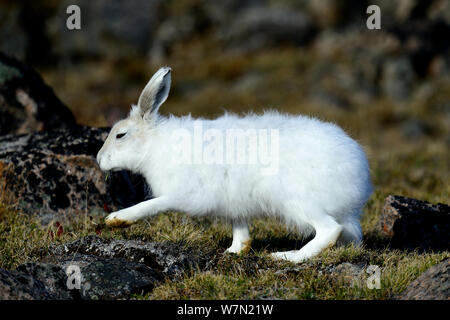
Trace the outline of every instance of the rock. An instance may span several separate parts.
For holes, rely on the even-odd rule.
[[[416,12],[420,1],[416,0],[392,1],[375,0],[370,4],[374,4],[379,6],[382,13],[382,27],[389,28],[400,23],[404,23],[409,19],[413,19],[413,13]]]
[[[56,246],[51,246],[42,261],[56,264],[66,269],[70,265],[79,266],[83,277],[82,285],[86,290],[80,292],[81,298],[92,299],[111,299],[128,296],[134,293],[146,293],[151,291],[155,285],[165,277],[175,277],[180,276],[186,271],[197,268],[206,268],[210,260],[209,254],[199,249],[190,248],[181,243],[166,242],[145,242],[134,240],[106,239],[96,236],[88,236],[71,242]]]
[[[209,21],[214,25],[222,25],[227,24],[239,14],[247,9],[252,8],[258,7],[260,8],[268,5],[267,0],[224,0],[219,2],[203,1],[203,9]]]
[[[362,287],[364,285],[364,281],[367,276],[365,272],[365,264],[354,264],[346,262],[336,265],[332,266],[327,270],[333,279],[335,279],[345,285]]]
[[[336,94],[330,90],[326,90],[321,88],[313,88],[309,90],[308,98],[309,100],[324,106],[327,107],[331,107],[339,109],[349,109],[349,103],[345,96]]]
[[[87,237],[62,245],[50,248],[49,252],[53,255],[69,255],[75,253],[85,254],[111,258],[123,258],[127,260],[146,265],[169,276],[181,275],[185,271],[192,268],[205,268],[210,260],[208,253],[186,247],[182,243],[164,242],[145,242],[132,240],[107,239],[94,236],[87,236]]]
[[[132,294],[142,294],[151,291],[156,283],[161,280],[161,274],[144,265],[132,262],[119,258],[105,258],[88,255],[76,254],[69,256],[54,256],[55,263],[28,263],[20,266],[14,271],[8,271],[0,269],[0,299],[37,299],[41,300],[54,299],[108,299],[127,298]]]
[[[379,230],[381,235],[390,240],[390,245],[395,248],[412,250],[417,249],[421,251],[430,250],[447,250],[450,246],[450,206],[443,204],[432,204],[428,202],[404,197],[391,195],[386,198],[379,224]]]
[[[232,20],[230,24],[225,25],[219,33],[221,38],[232,48],[243,51],[251,51],[278,45],[283,44],[302,45],[308,42],[312,37],[314,33],[314,27],[309,18],[301,12],[280,8],[252,7],[239,14]]]
[[[383,67],[381,83],[381,89],[383,94],[387,97],[400,101],[406,100],[409,98],[412,91],[412,86],[414,78],[414,72],[411,64],[408,58],[402,57],[398,58],[389,59],[384,63]]]
[[[104,0],[96,1],[80,0],[75,3],[80,7],[82,13],[81,24],[81,30],[70,30],[66,28],[66,21],[67,17],[66,8],[74,1],[61,1],[53,14],[47,21],[46,34],[52,44],[53,54],[64,59],[76,60],[82,58],[96,58],[100,57],[112,59],[126,59],[138,56],[143,57],[151,45],[154,31],[157,26],[160,0],[133,0],[125,2],[118,0]]]
[[[450,257],[444,261],[438,264],[433,266],[427,270],[409,285],[397,298],[401,300],[450,300]]]
[[[0,6],[0,50],[10,54],[14,53],[16,57],[21,59],[25,59],[29,43],[29,40],[27,32],[23,26],[18,23],[19,19],[22,14],[22,9],[18,6],[12,6],[1,1]],[[10,34],[14,34],[13,38]]]
[[[53,7],[54,3],[51,1],[43,1],[26,3],[22,1],[0,1],[0,51],[13,55],[19,59],[34,63],[43,60],[48,63],[54,63],[50,54],[51,46],[46,37],[45,32],[46,19],[54,13]]]
[[[342,0],[323,0],[319,1],[305,1],[306,10],[311,16],[319,27],[325,29],[337,28],[350,25],[348,24],[362,25],[365,21],[366,17],[365,12],[368,5],[362,2],[353,2]]]
[[[183,15],[176,18],[168,19],[161,24],[157,30],[153,41],[151,50],[149,55],[151,59],[154,63],[162,63],[163,59],[167,57],[170,53],[172,47],[175,45],[192,36],[195,31],[195,21],[193,17],[189,15]]]
[[[448,25],[450,25],[450,2],[449,2],[445,0],[436,0],[438,1],[433,1],[432,5],[431,5],[429,10],[428,13],[429,18],[437,21],[442,20]]]
[[[36,300],[59,299],[70,299],[72,294],[64,289],[65,280],[66,276],[63,270],[59,267],[54,265],[37,263],[29,263],[19,267],[17,270],[11,271],[0,269],[0,300]]]
[[[404,121],[401,126],[401,131],[403,135],[406,139],[415,140],[419,139],[431,134],[433,130],[432,126],[429,126],[426,122],[421,119],[409,119],[405,121]]]
[[[75,118],[69,109],[56,97],[51,88],[46,85],[40,75],[28,66],[24,65],[15,59],[7,56],[0,52],[0,135],[15,133],[26,133],[51,129],[69,127],[75,125]]]
[[[74,296],[83,299],[110,299],[127,298],[132,294],[144,294],[151,291],[154,287],[162,278],[162,274],[158,271],[151,268],[143,264],[133,262],[120,258],[105,258],[97,256],[75,253],[71,255],[55,256],[53,258],[58,265],[65,270],[68,275],[67,279],[74,285],[76,283],[73,277],[77,272],[81,275],[79,289],[75,288]]]
[[[142,177],[124,171],[112,173],[111,178],[107,182],[96,162],[96,155],[107,136],[109,129],[93,128],[79,126],[70,128],[20,135],[8,135],[0,137],[0,179],[5,185],[6,192],[16,199],[16,208],[25,212],[51,218],[56,214],[86,213],[85,212],[105,214],[105,211],[116,210],[139,202],[149,198],[149,188]]]
[[[210,267],[211,255],[199,249],[190,248],[181,243],[165,242],[145,242],[133,240],[106,239],[95,236],[88,236],[71,242],[60,245],[51,245],[48,250],[42,250],[35,254],[41,261],[20,265],[15,271],[0,270],[0,299],[109,299],[128,298],[133,294],[145,294],[149,292],[166,277],[179,277],[186,271],[198,268],[203,269]]]

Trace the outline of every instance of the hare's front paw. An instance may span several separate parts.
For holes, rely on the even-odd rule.
[[[119,210],[121,211],[114,212],[107,216],[105,220],[107,226],[112,227],[127,227],[134,223],[135,222],[127,217],[128,215],[126,211],[124,210]]]

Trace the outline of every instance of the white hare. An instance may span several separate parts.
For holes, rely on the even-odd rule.
[[[372,191],[368,162],[362,148],[336,125],[305,116],[281,114],[273,110],[260,115],[251,114],[241,117],[228,113],[214,120],[195,119],[190,116],[180,117],[158,115],[158,109],[168,96],[171,80],[171,69],[165,66],[155,73],[143,90],[136,106],[132,106],[129,116],[115,124],[97,156],[97,160],[102,171],[127,169],[143,175],[151,187],[154,198],[110,214],[105,220],[108,226],[127,226],[141,219],[169,210],[182,211],[194,216],[211,215],[222,217],[232,222],[233,240],[228,252],[238,253],[248,248],[250,241],[248,222],[256,216],[277,216],[304,234],[315,234],[314,238],[299,250],[273,253],[273,257],[299,262],[314,256],[326,248],[336,244],[359,243],[362,237],[359,220],[362,210]],[[243,131],[251,137],[251,132],[273,132],[271,143],[265,145],[266,152],[271,147],[276,160],[271,172],[264,172],[268,165],[262,161],[238,163],[226,155],[216,161],[207,161],[200,155],[211,146],[213,136],[218,140],[234,129]],[[199,125],[211,134],[196,139],[195,132]],[[180,133],[194,133],[194,141],[182,140],[184,144],[180,143]],[[179,148],[187,150],[182,161],[176,160]],[[247,144],[242,152],[246,153],[255,146]],[[256,147],[265,146],[260,135]],[[218,149],[224,153],[230,150]]]

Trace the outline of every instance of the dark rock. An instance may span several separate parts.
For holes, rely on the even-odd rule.
[[[142,177],[124,171],[112,173],[111,178],[107,182],[96,162],[96,155],[107,136],[109,129],[104,128],[100,129],[77,126],[71,128],[48,131],[40,133],[20,135],[8,135],[0,137],[0,180],[5,184],[6,192],[16,199],[15,203],[18,209],[33,214],[45,215],[64,214],[87,212],[103,214],[108,211],[130,206],[147,198],[149,189]]]
[[[151,60],[155,63],[162,63],[163,59],[167,57],[171,52],[172,47],[177,44],[193,35],[195,31],[195,22],[194,18],[190,15],[182,15],[182,16],[166,20],[160,25],[156,32],[150,53]]]
[[[250,8],[263,7],[268,5],[267,0],[224,0],[219,2],[203,1],[204,9],[206,15],[213,25],[222,25],[227,24],[237,16],[237,15]]]
[[[445,0],[437,0],[432,3],[429,10],[428,15],[432,20],[438,21],[442,20],[448,25],[450,25],[450,2],[449,2]]]
[[[409,119],[403,123],[401,127],[402,131],[403,134],[405,138],[413,140],[419,139],[431,134],[432,132],[432,127],[430,126],[422,120],[420,119]]]
[[[67,275],[63,269],[59,266],[45,263],[27,263],[19,266],[16,270],[17,273],[21,273],[31,277],[36,281],[43,283],[47,292],[53,297],[60,299],[69,299],[73,298],[72,293],[67,290]]]
[[[308,96],[309,100],[313,101],[321,105],[328,107],[332,107],[340,109],[349,109],[349,103],[345,96],[339,95],[329,90],[323,90],[319,88],[312,88],[310,91]]]
[[[405,22],[412,18],[416,8],[418,7],[419,2],[424,2],[417,0],[412,0],[401,2],[391,1],[375,0],[370,4],[374,4],[379,6],[382,13],[382,26],[386,28],[392,27],[394,25]],[[425,13],[425,10],[422,12]]]
[[[444,261],[431,267],[409,285],[397,298],[401,300],[450,300],[450,257]]]
[[[53,54],[58,57],[75,61],[80,58],[90,58],[106,57],[116,59],[126,59],[130,57],[143,56],[151,46],[153,34],[157,26],[160,0],[133,0],[125,2],[118,0],[104,0],[96,1],[80,0],[75,3],[71,1],[61,1],[54,13],[47,21],[47,28],[46,33],[52,44]],[[72,4],[77,4],[82,11],[81,30],[69,30],[66,26],[66,8]]]
[[[390,195],[386,198],[379,224],[379,230],[381,235],[390,240],[390,245],[395,248],[412,250],[417,249],[421,251],[428,250],[448,250],[450,247],[450,206],[443,204],[432,204],[428,202],[399,196]]]
[[[20,7],[8,5],[4,2],[0,2],[0,50],[5,52],[9,54],[14,53],[17,58],[24,59],[26,55],[27,46],[29,42],[26,30],[18,23],[21,12]],[[11,37],[12,33],[15,36]]]
[[[75,279],[70,277],[79,270],[81,276],[80,279],[79,288],[74,287],[75,293],[71,293],[77,298],[86,299],[108,299],[127,298],[132,294],[144,294],[151,291],[154,287],[162,278],[162,274],[158,271],[154,270],[146,265],[133,262],[120,258],[105,258],[97,256],[75,253],[70,255],[56,256],[52,257],[53,262],[64,269],[68,276],[66,279],[72,282],[72,286],[76,284]]]
[[[185,246],[181,243],[165,242],[146,242],[130,240],[107,239],[94,236],[87,236],[87,237],[62,245],[50,248],[49,252],[53,255],[68,255],[76,253],[111,258],[123,258],[127,260],[146,265],[169,276],[181,275],[185,271],[192,268],[204,268],[210,260],[208,254],[199,250],[194,250]]]
[[[89,236],[59,246],[53,245],[49,250],[36,255],[41,259],[39,263],[28,263],[21,265],[14,271],[8,271],[0,269],[0,299],[109,299],[128,298],[133,294],[144,294],[152,291],[155,286],[167,277],[175,277],[180,276],[186,271],[197,268],[205,269],[211,261],[210,254],[190,248],[180,243],[164,242],[145,242],[130,240],[105,239],[95,236]]]
[[[243,51],[251,51],[272,46],[287,44],[296,45],[302,45],[308,42],[314,34],[314,27],[309,18],[301,12],[281,8],[253,7],[244,11],[232,20],[230,25],[228,23],[220,33],[223,40],[232,48]]]
[[[360,25],[365,25],[365,21],[366,17],[365,12],[368,5],[363,1],[354,2],[342,0],[323,0],[319,1],[305,1],[306,10],[320,27],[324,29],[338,28],[352,24],[362,26]],[[298,3],[302,3],[300,0]]]
[[[0,270],[0,299],[109,299],[128,298],[133,294],[144,294],[152,291],[155,286],[167,277],[179,277],[186,271],[198,268],[203,269],[210,267],[211,255],[199,249],[188,248],[183,243],[161,242],[144,242],[132,240],[105,239],[95,236],[89,236],[64,244],[51,246],[48,250],[36,254],[40,262],[23,264],[13,271]]]
[[[404,57],[400,57],[402,58],[389,59],[384,63],[382,72],[381,87],[382,92],[385,96],[396,100],[401,101],[405,100],[409,98],[412,91],[412,86],[414,78],[414,72],[411,64],[408,58]]]
[[[52,58],[49,54],[51,46],[45,34],[46,19],[55,12],[53,10],[54,3],[51,1],[36,1],[27,3],[22,1],[0,1],[0,51],[11,54],[20,59],[31,63],[44,61],[53,63]]]
[[[404,23],[393,26],[390,32],[394,33],[401,42],[402,49],[401,52],[407,56],[414,73],[417,77],[423,77],[430,76],[430,72],[431,64],[435,57],[441,56],[445,57],[449,55],[450,47],[447,40],[447,36],[450,31],[450,25],[441,20],[434,21],[424,17],[409,20]],[[424,15],[420,10],[415,10],[418,15]],[[423,4],[428,2],[420,1]]]
[[[41,300],[54,299],[108,299],[127,298],[132,294],[143,294],[151,291],[156,283],[161,280],[161,274],[142,264],[132,262],[119,258],[104,258],[90,255],[74,254],[70,256],[53,256],[53,263],[29,263],[19,266],[15,271],[8,271],[0,269],[0,299],[37,299]]]
[[[0,135],[15,133],[26,133],[51,129],[69,127],[75,125],[75,118],[71,112],[55,95],[52,89],[46,85],[40,75],[32,69],[13,58],[7,56],[0,52]]]
[[[66,276],[63,270],[59,267],[54,265],[38,263],[29,263],[19,267],[17,270],[11,271],[0,269],[0,300],[14,300],[18,299],[23,300],[71,299],[71,293],[64,289],[65,280]]]

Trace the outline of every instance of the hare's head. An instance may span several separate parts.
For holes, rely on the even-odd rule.
[[[170,88],[171,78],[170,74],[171,70],[169,67],[163,67],[156,72],[145,87],[140,96],[137,105],[132,106],[129,116],[125,119],[118,122],[114,125],[97,156],[97,161],[100,167],[103,171],[129,169],[127,170],[138,171],[140,166],[144,160],[151,137],[148,136],[149,129],[152,129],[156,123],[158,110],[167,98]]]

